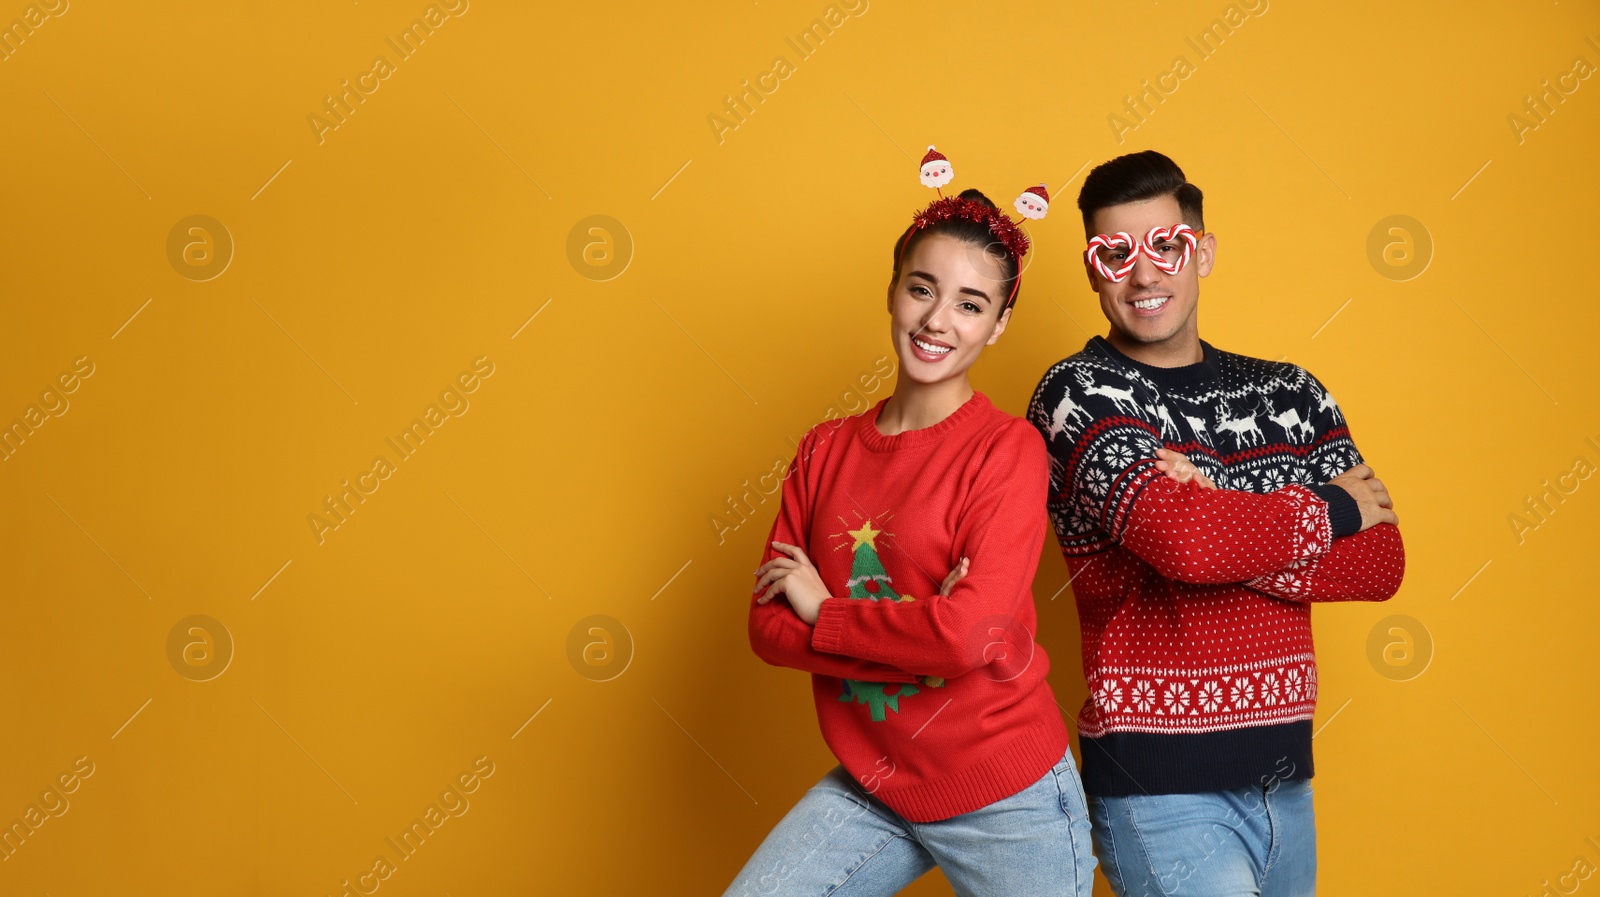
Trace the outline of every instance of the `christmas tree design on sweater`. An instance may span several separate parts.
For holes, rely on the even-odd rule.
[[[850,600],[909,602],[916,599],[912,596],[901,596],[894,590],[891,578],[883,566],[876,550],[875,539],[883,531],[875,529],[869,517],[858,530],[847,530],[845,534],[852,538],[853,561],[847,585]],[[872,722],[886,721],[886,709],[900,713],[900,699],[921,693],[916,686],[908,683],[887,683],[845,679],[839,701],[860,703],[869,707]],[[940,677],[921,677],[921,682],[930,687],[941,687],[944,683]]]

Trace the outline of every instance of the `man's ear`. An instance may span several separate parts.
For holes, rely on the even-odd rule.
[[[1198,273],[1200,277],[1208,276],[1214,266],[1216,251],[1216,240],[1214,232],[1207,231],[1200,239],[1196,247],[1196,262],[1198,266]]]

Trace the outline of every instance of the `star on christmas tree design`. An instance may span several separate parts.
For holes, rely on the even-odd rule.
[[[915,597],[898,595],[892,587],[891,579],[885,570],[877,553],[875,539],[883,531],[874,529],[872,521],[868,518],[859,529],[846,532],[854,539],[852,546],[854,553],[850,577],[846,584],[849,589],[849,597],[856,599],[913,601]]]
[[[875,528],[869,517],[858,529],[845,531],[853,540],[850,546],[853,552],[851,572],[846,584],[849,590],[849,598],[860,600],[907,602],[914,601],[914,596],[903,596],[894,591],[891,578],[883,566],[877,551],[875,538],[885,532]],[[888,709],[900,713],[900,698],[919,694],[919,689],[915,685],[904,683],[887,683],[845,679],[839,701],[858,703],[869,707],[871,721],[885,722]],[[922,684],[932,687],[942,687],[945,681],[938,677],[919,677]]]

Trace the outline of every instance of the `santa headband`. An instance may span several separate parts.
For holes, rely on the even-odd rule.
[[[940,197],[914,216],[912,227],[901,244],[900,253],[901,261],[914,233],[939,221],[962,219],[983,224],[1019,265],[1030,248],[1030,240],[1019,225],[998,209],[980,201],[958,197],[944,197],[940,188],[953,180],[953,169],[947,157],[930,145],[920,164],[920,180],[923,185],[934,188]],[[1023,218],[1036,220],[1044,218],[1048,212],[1049,198],[1046,185],[1039,184],[1024,191],[1013,204]],[[1011,307],[1020,286],[1020,269],[1004,307]]]

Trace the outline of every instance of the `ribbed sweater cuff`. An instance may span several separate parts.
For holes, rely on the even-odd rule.
[[[845,612],[841,602],[849,599],[830,598],[823,601],[819,607],[818,619],[814,625],[811,637],[811,646],[816,650],[832,654],[844,654],[842,646]]]
[[[1330,483],[1307,487],[1327,503],[1332,538],[1350,535],[1360,531],[1361,517],[1359,505],[1354,497],[1342,487]]]

